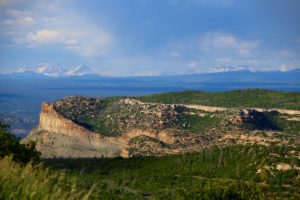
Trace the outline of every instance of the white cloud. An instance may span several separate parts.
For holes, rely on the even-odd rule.
[[[219,46],[235,46],[237,43],[236,39],[233,37],[229,35],[213,35],[212,38],[209,38],[213,44],[214,45],[218,47]]]
[[[21,25],[19,26],[33,25],[35,23],[35,19],[29,16],[25,16],[25,17],[17,19],[7,19],[1,22],[4,23],[6,25]]]
[[[95,30],[91,32],[81,31],[69,31],[71,32],[66,31],[63,40],[63,42],[66,46],[66,48],[80,55],[82,55],[87,58],[91,58],[91,59],[105,54],[111,50],[114,44],[113,40],[113,36],[109,33],[104,31],[99,30]]]
[[[6,13],[11,16],[18,17],[25,15],[25,13],[19,10],[15,9],[8,9],[7,8]]]
[[[288,57],[289,56],[293,56],[295,53],[291,51],[287,50],[282,50],[278,51],[278,54],[281,56]]]
[[[279,70],[283,72],[289,71],[295,69],[295,66],[292,64],[281,64]]]
[[[34,32],[28,33],[26,37],[27,42],[31,44],[46,44],[57,43],[60,38],[60,32],[57,30],[50,30],[44,29],[46,30],[41,30]]]
[[[162,45],[160,49],[153,54],[139,54],[132,57],[129,56],[121,59],[112,59],[104,64],[107,68],[103,69],[104,73],[108,73],[108,75],[116,75],[120,74],[124,75],[159,74],[171,72],[175,74],[190,73],[200,73],[212,67],[221,66],[231,66],[235,68],[242,66],[247,66],[247,68],[254,68],[260,64],[259,56],[257,56],[257,51],[261,53],[261,47],[259,42],[255,40],[244,40],[230,34],[222,33],[208,33],[192,38],[190,37],[185,39],[172,41],[168,44]]]
[[[3,15],[0,19],[0,28],[2,31],[0,35],[4,35],[10,37],[14,43],[13,45],[21,45],[33,48],[41,46],[45,48],[48,46],[63,48],[74,53],[90,60],[93,60],[111,51],[115,44],[115,38],[111,32],[99,24],[94,24],[76,13],[64,10],[64,6],[60,6],[61,1],[47,1],[47,3],[36,0],[23,6],[24,3],[17,0],[13,0],[17,2],[10,2],[0,7],[0,11],[3,11]]]
[[[169,63],[173,64],[171,70],[174,71],[187,71],[192,69],[194,71],[204,71],[212,67],[223,66],[228,66],[235,67],[244,66],[250,69],[263,70],[279,70],[281,62],[282,63],[286,64],[280,67],[283,71],[288,65],[289,68],[293,67],[300,66],[299,59],[299,54],[290,50],[282,49],[270,49],[263,45],[264,43],[256,39],[243,39],[232,34],[228,33],[213,32],[209,32],[204,34],[180,40],[173,41],[166,45],[162,51],[173,52],[180,52],[181,56],[176,60],[176,64],[172,59],[167,60]]]
[[[255,48],[259,47],[259,42],[254,40],[253,41],[249,40],[242,40],[235,37],[229,34],[221,33],[208,33],[199,38],[199,43],[201,50],[206,51],[220,51],[225,52],[225,51],[233,53],[237,53],[241,55],[248,55],[251,51],[257,49]]]
[[[113,43],[113,37],[108,33],[104,31],[98,30],[89,31],[69,30],[71,29],[53,30],[44,29],[29,33],[24,37],[20,37],[15,40],[17,44],[21,44],[26,45],[31,47],[35,47],[41,45],[54,45],[65,48],[87,58],[92,59],[96,57],[104,54],[108,52],[112,49]]]
[[[21,11],[16,9],[8,9],[5,11],[6,17],[2,17],[2,19],[0,19],[0,25],[11,26],[9,27],[24,26],[29,26],[33,25],[37,22],[35,18],[30,14],[26,12]]]

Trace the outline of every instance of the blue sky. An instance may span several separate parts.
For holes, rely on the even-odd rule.
[[[294,0],[132,0],[30,0],[0,0],[0,72],[14,71],[21,67],[34,67],[41,63],[50,63],[70,67],[82,64],[95,68],[98,72],[104,75],[120,76],[137,75],[155,75],[163,73],[176,73],[201,72],[213,67],[224,66],[238,67],[243,66],[258,70],[288,70],[300,67],[300,0]]]

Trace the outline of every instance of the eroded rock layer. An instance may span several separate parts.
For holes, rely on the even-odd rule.
[[[57,112],[54,108],[52,104],[43,103],[40,115],[40,123],[25,140],[26,141],[32,140],[37,142],[37,149],[41,152],[43,157],[111,157],[119,156],[122,148],[122,141],[119,141],[119,137],[105,137],[100,134],[96,133],[85,128],[75,123],[71,120],[63,116]]]
[[[146,103],[135,99],[123,98],[111,98],[105,99],[81,97],[68,97],[51,104],[43,103],[41,109],[39,126],[34,129],[24,142],[32,140],[37,143],[37,149],[41,152],[43,157],[113,157],[120,156],[124,157],[139,156],[159,156],[197,151],[202,148],[211,145],[225,145],[251,143],[258,143],[266,145],[277,143],[283,143],[296,146],[299,141],[299,132],[300,122],[293,120],[299,118],[298,111],[267,109],[240,109],[195,105],[173,104]]]

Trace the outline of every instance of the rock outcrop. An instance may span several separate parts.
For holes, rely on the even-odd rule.
[[[197,151],[204,147],[211,145],[245,144],[246,143],[267,145],[277,143],[293,145],[299,141],[297,129],[286,137],[281,137],[285,133],[282,127],[276,124],[276,120],[286,120],[286,123],[298,116],[298,111],[267,109],[241,109],[195,105],[146,103],[135,99],[123,98],[112,98],[106,99],[82,97],[68,97],[50,104],[42,103],[39,124],[23,142],[36,141],[37,149],[41,152],[43,157],[107,157],[158,156]]]
[[[24,142],[32,140],[37,142],[37,149],[41,152],[43,157],[114,157],[120,155],[122,148],[123,143],[119,137],[106,137],[94,132],[87,129],[77,124],[71,120],[66,118],[60,114],[54,109],[53,105],[43,102],[40,115],[40,123],[38,127],[33,130],[29,136],[25,138]]]
[[[42,157],[71,157],[75,158],[82,157],[115,157],[119,156],[126,157],[137,156],[154,155],[158,156],[199,150],[203,146],[208,144],[207,140],[199,134],[193,134],[186,131],[179,131],[175,129],[150,129],[132,128],[133,125],[124,131],[121,135],[113,137],[109,137],[97,132],[92,131],[72,120],[64,116],[56,110],[53,104],[43,103],[41,108],[40,119],[40,123],[23,142],[34,141],[37,143],[37,149],[42,153]],[[142,140],[145,148],[141,148],[140,145],[136,146]],[[153,122],[150,121],[150,126]]]

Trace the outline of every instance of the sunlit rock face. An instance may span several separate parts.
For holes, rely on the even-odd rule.
[[[144,102],[130,98],[110,98],[104,99],[75,96],[65,98],[50,104],[46,103],[42,104],[39,124],[23,142],[34,140],[37,144],[37,149],[41,152],[43,157],[110,157],[159,156],[198,151],[204,147],[215,145],[219,146],[245,143],[268,145],[276,143],[293,144],[298,143],[297,134],[292,134],[289,138],[279,137],[286,131],[276,124],[276,120],[296,121],[299,115],[290,115],[300,111],[274,109],[254,108],[231,108],[181,104],[167,104]]]
[[[129,113],[126,113],[132,116],[120,125],[121,134],[114,136],[107,136],[98,131],[96,132],[85,127],[78,123],[71,115],[65,116],[54,107],[61,104],[53,104],[43,103],[41,109],[39,124],[24,141],[25,142],[32,140],[37,143],[37,149],[41,152],[43,157],[115,157],[120,156],[124,157],[141,156],[159,156],[186,152],[195,151],[208,144],[207,139],[198,134],[190,133],[189,131],[179,130],[174,125],[174,118],[177,114],[178,105],[147,105],[135,100],[121,99],[117,104],[124,109],[120,112],[135,112],[138,107],[141,116],[137,116]],[[73,109],[71,113],[82,112],[82,110]],[[78,98],[73,97],[76,99],[76,104],[78,104]],[[111,116],[108,114],[107,119]]]
[[[38,127],[34,129],[30,135],[24,140],[26,141],[33,140],[37,142],[37,149],[41,152],[43,157],[114,157],[119,155],[122,147],[122,143],[117,138],[109,137],[105,137],[100,134],[91,131],[75,123],[71,120],[64,117],[56,111],[51,104],[43,103],[40,115],[40,123]]]

